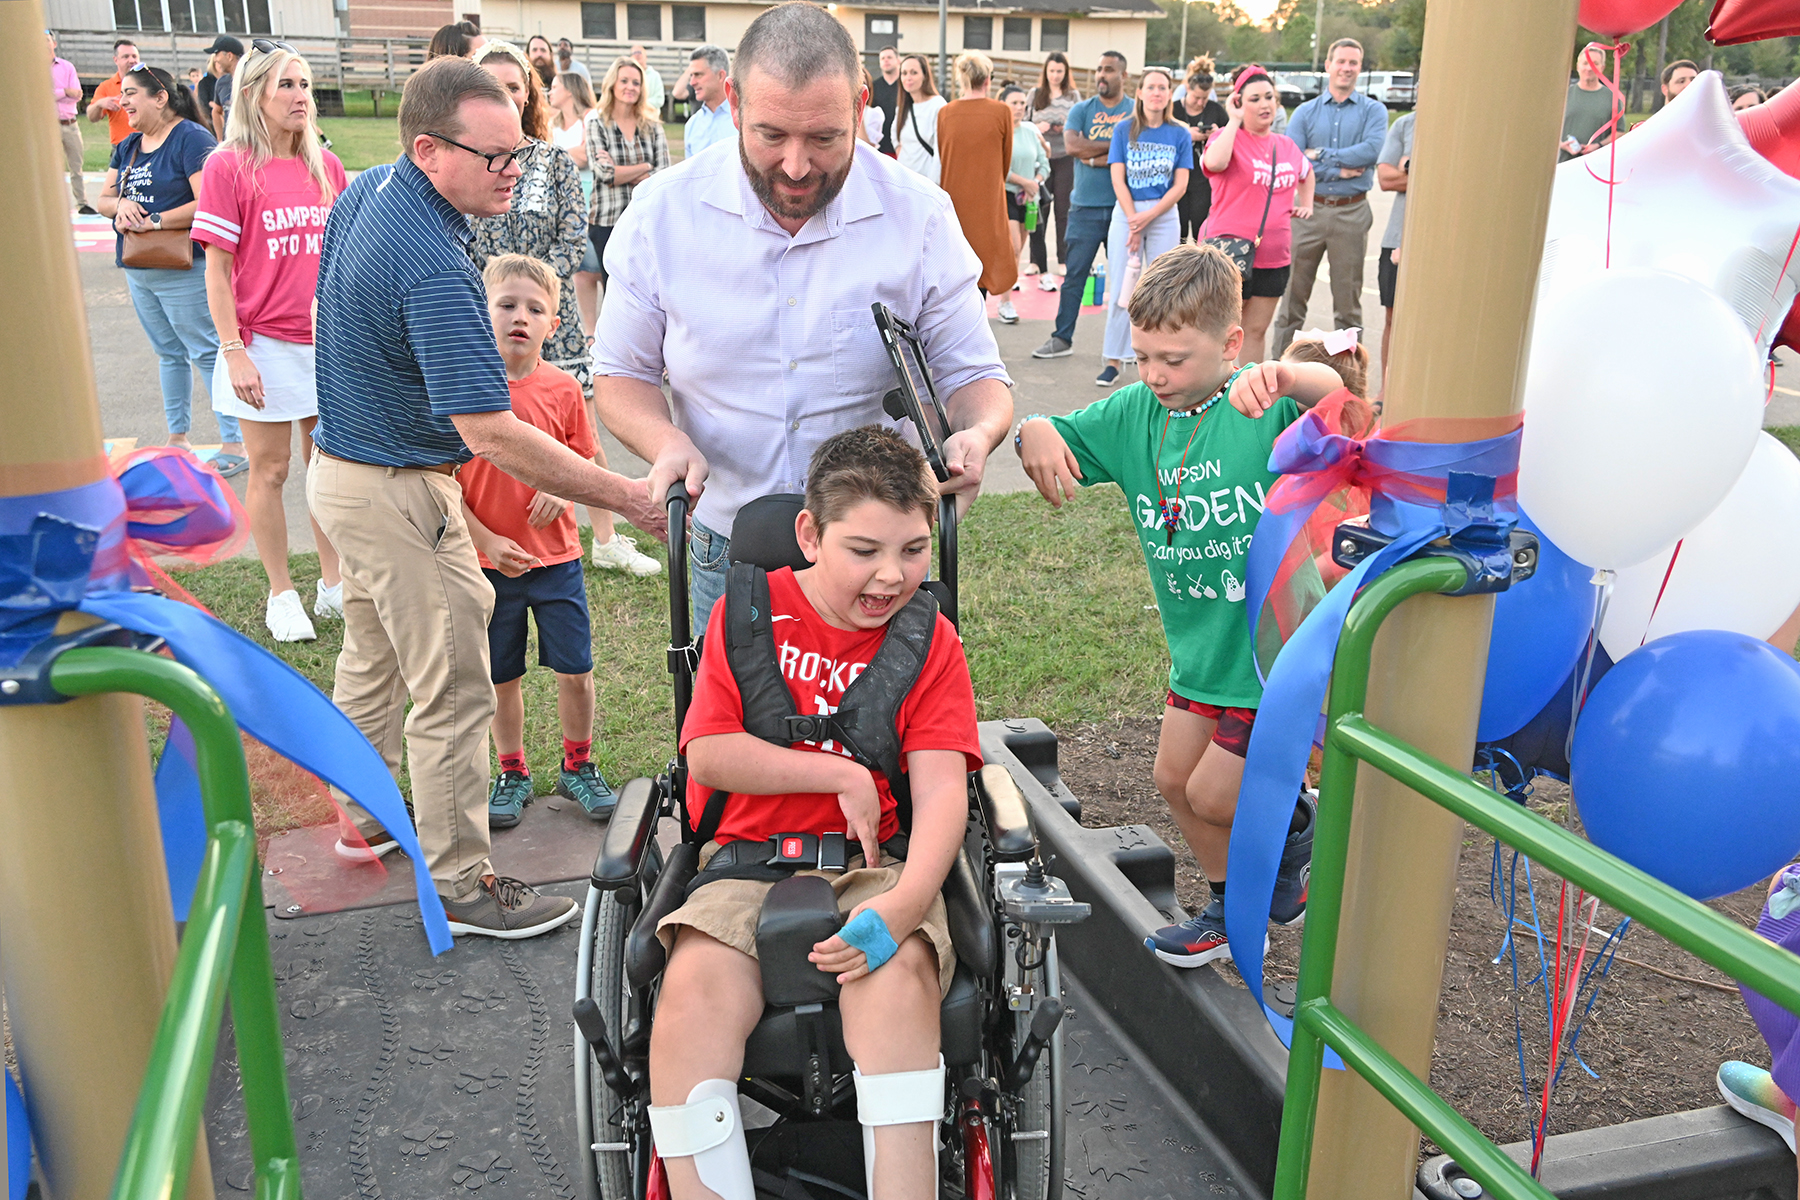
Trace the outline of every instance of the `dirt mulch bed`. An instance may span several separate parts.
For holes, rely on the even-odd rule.
[[[1719,1104],[1713,1076],[1720,1061],[1736,1058],[1765,1065],[1769,1054],[1729,978],[1648,930],[1633,925],[1618,947],[1618,956],[1580,1035],[1577,1050],[1597,1080],[1569,1061],[1552,1096],[1550,1132],[1567,1132]],[[1500,1144],[1528,1138],[1548,1056],[1545,1001],[1539,987],[1518,996],[1533,1101],[1528,1115],[1520,1084],[1510,963],[1493,961],[1505,938],[1506,914],[1490,900],[1494,839],[1478,830],[1465,828],[1430,1083],[1487,1136]],[[1205,882],[1151,780],[1160,721],[1128,719],[1059,730],[1061,775],[1083,805],[1082,824],[1092,827],[1138,823],[1149,825],[1175,850],[1177,893],[1183,905],[1196,912],[1207,896]],[[1272,926],[1267,968],[1270,980],[1292,980],[1296,973],[1302,933]],[[1552,953],[1559,879],[1532,867],[1547,954]],[[1712,907],[1748,927],[1755,926],[1764,891],[1757,887],[1714,902]],[[1568,788],[1540,780],[1530,804],[1553,820],[1568,820]],[[1536,972],[1537,946],[1527,931],[1519,944],[1521,980]],[[1596,920],[1595,946],[1621,917],[1603,905]],[[1527,916],[1524,863],[1518,870],[1519,914]],[[1219,973],[1236,986],[1244,986],[1234,969],[1224,964]]]

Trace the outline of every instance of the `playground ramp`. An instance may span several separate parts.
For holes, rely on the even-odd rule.
[[[466,939],[440,960],[428,955],[418,913],[392,882],[357,908],[269,920],[305,1194],[317,1198],[416,1200],[482,1193],[524,1200],[576,1200],[582,1193],[574,1116],[571,1021],[577,926],[522,943]],[[1046,859],[1094,915],[1058,934],[1070,1015],[1065,1023],[1067,1134],[1065,1193],[1072,1200],[1267,1196],[1273,1179],[1286,1053],[1247,994],[1208,970],[1174,971],[1140,949],[1143,933],[1180,913],[1174,897],[1174,854],[1148,826],[1087,828],[1078,824],[1079,802],[1060,781],[1054,734],[1039,721],[1010,719],[981,725],[984,756],[1009,768],[1030,802]],[[1719,1107],[1551,1138],[1542,1180],[1561,1200],[1792,1200],[1796,1162],[1774,1134]],[[227,1026],[207,1105],[207,1128],[218,1195],[251,1191],[250,1149]],[[1464,1200],[1482,1193],[1456,1189],[1455,1166],[1440,1158],[1424,1163],[1415,1200]],[[564,866],[544,890],[580,898],[586,869]]]

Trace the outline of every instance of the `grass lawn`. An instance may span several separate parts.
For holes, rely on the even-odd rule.
[[[960,535],[962,624],[981,720],[1010,715],[1036,716],[1055,726],[1126,715],[1151,716],[1160,710],[1169,664],[1152,595],[1129,517],[1116,488],[1104,485],[1078,496],[1060,512],[1052,512],[1033,492],[982,498]],[[665,664],[668,591],[666,575],[642,579],[590,570],[587,579],[593,626],[598,722],[594,750],[603,774],[614,783],[660,770],[674,748],[671,688]],[[217,616],[267,647],[329,693],[342,624],[323,620],[315,643],[276,644],[261,623],[265,581],[255,558],[241,557],[179,578]],[[560,745],[552,673],[535,665],[525,676],[528,757],[540,792],[555,785]],[[316,555],[294,557],[296,586],[309,597],[317,574]],[[645,538],[643,548],[667,563],[664,549]]]
[[[1775,427],[1765,430],[1781,441],[1798,455],[1800,455],[1800,426],[1787,426],[1785,427]]]

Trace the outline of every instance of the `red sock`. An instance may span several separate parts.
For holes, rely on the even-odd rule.
[[[564,737],[562,742],[564,753],[563,766],[564,770],[574,770],[591,760],[591,751],[592,739],[577,742]]]
[[[530,773],[523,750],[512,754],[500,754],[498,760],[502,772],[513,771],[528,776]]]

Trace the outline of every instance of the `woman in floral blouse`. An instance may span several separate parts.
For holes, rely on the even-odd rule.
[[[585,391],[591,390],[591,356],[571,278],[582,262],[587,248],[587,223],[579,168],[567,152],[549,143],[549,108],[534,70],[515,45],[493,40],[477,52],[476,61],[506,89],[520,109],[524,133],[537,144],[529,158],[519,160],[524,172],[514,188],[512,207],[506,214],[471,219],[474,235],[470,254],[479,271],[490,258],[511,252],[545,261],[563,283],[558,312],[561,325],[544,343],[543,359],[575,376]]]
[[[603,283],[605,243],[631,200],[635,186],[657,170],[667,169],[671,163],[669,148],[657,110],[647,102],[641,68],[631,59],[622,57],[614,61],[602,84],[596,109],[586,119],[588,155],[596,180],[592,211],[589,215],[588,232],[601,259]]]

